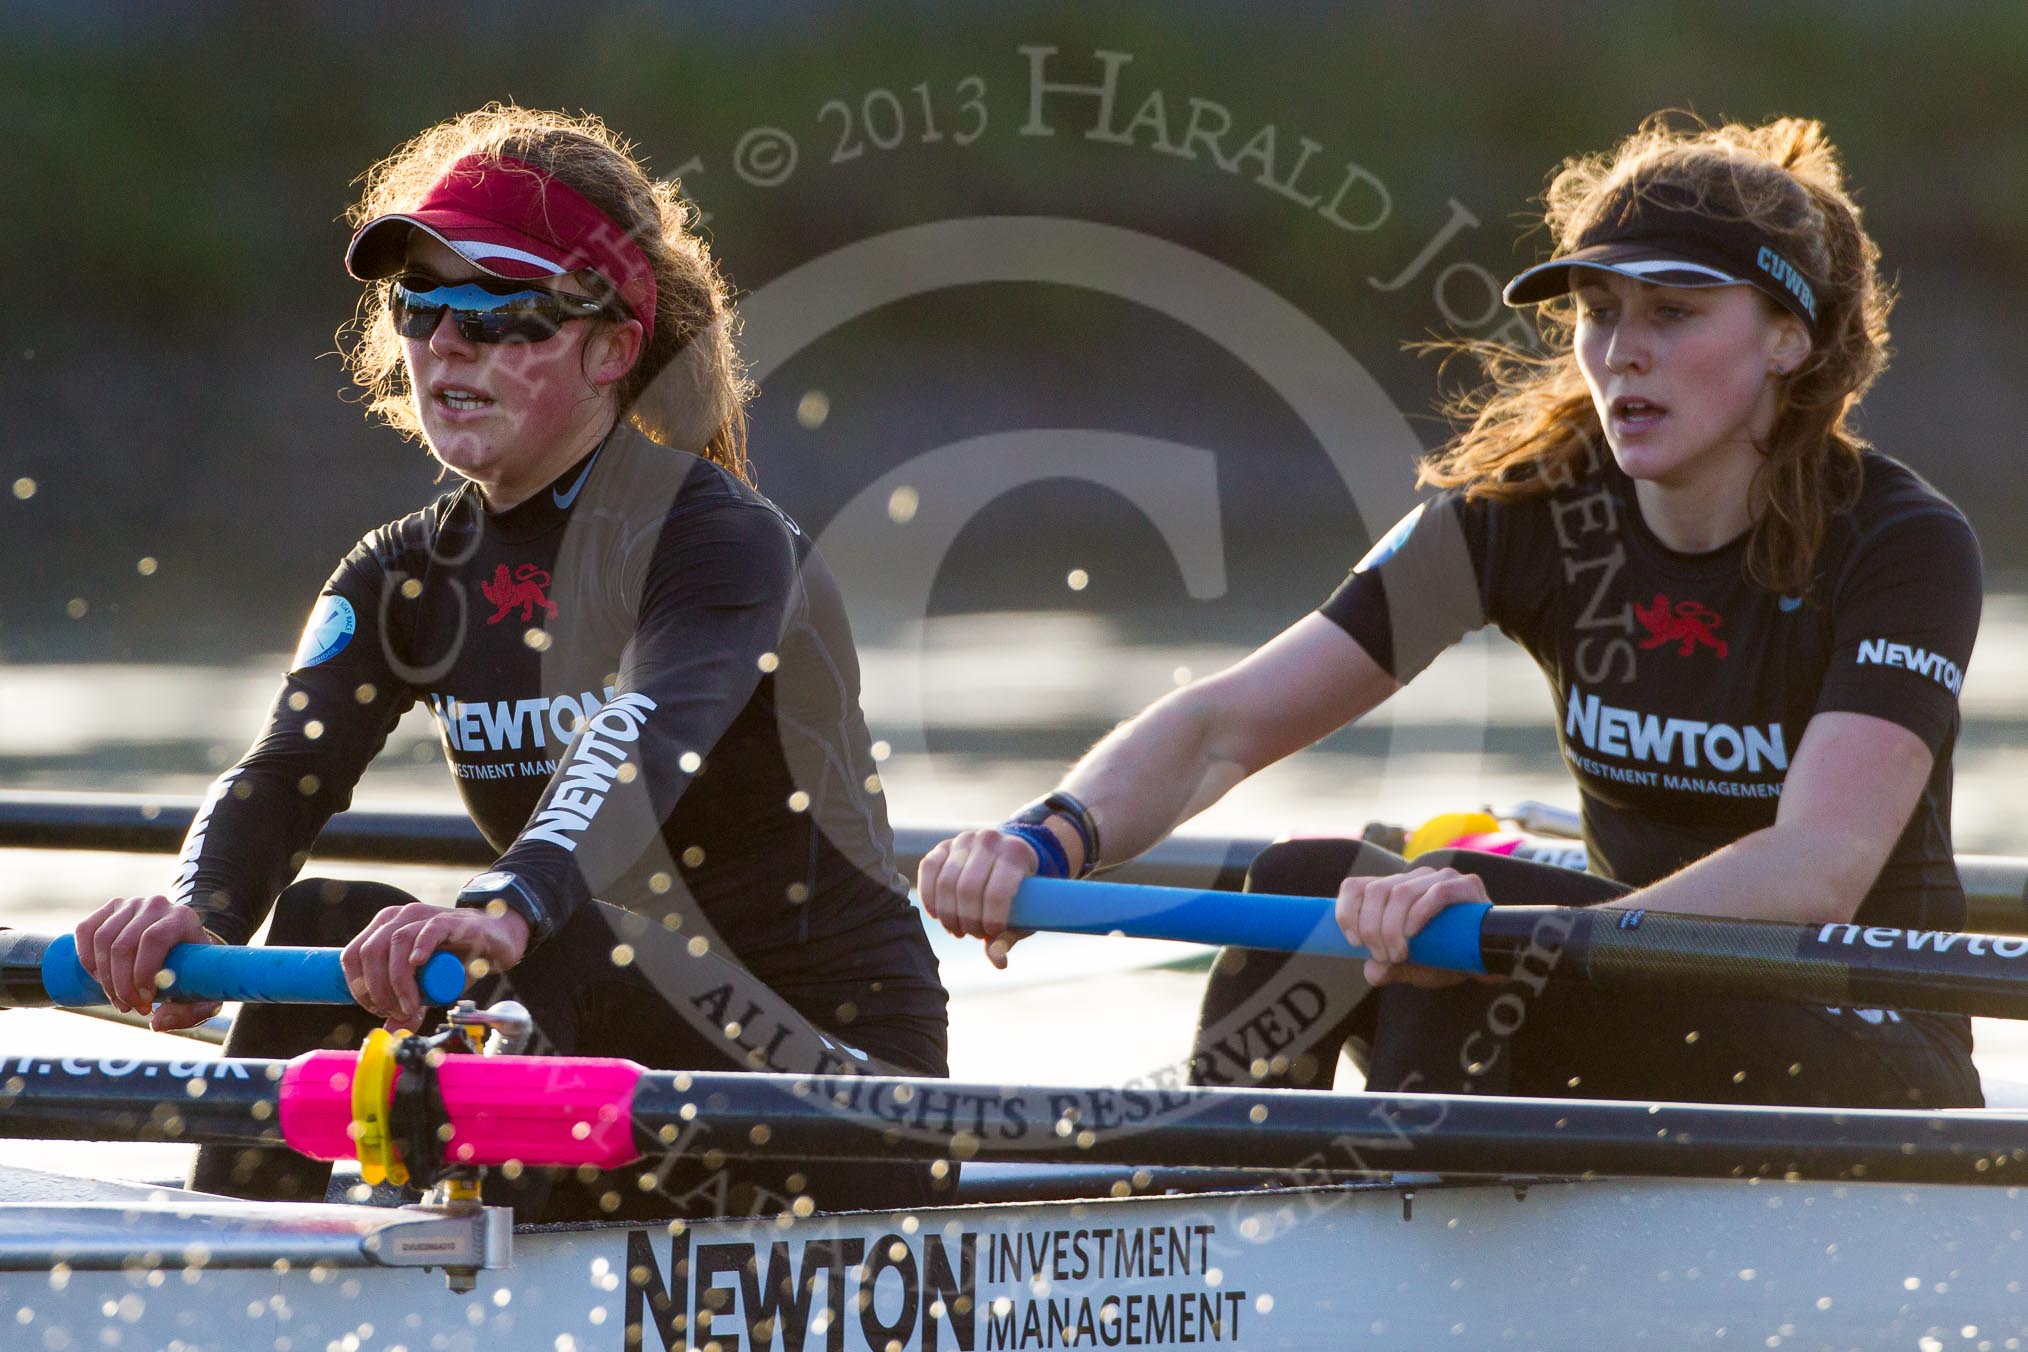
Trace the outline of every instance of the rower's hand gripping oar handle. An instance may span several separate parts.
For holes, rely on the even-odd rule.
[[[1456,972],[1509,974],[1527,970],[1619,989],[1688,990],[1704,996],[1786,1000],[1842,1008],[1884,1008],[2028,1020],[2028,937],[1897,928],[1848,922],[1794,922],[1670,914],[1636,909],[1537,907],[1460,903],[1438,912],[1410,942],[1411,961]],[[1347,941],[1335,920],[1332,898],[1215,892],[1030,878],[1018,890],[1010,920],[1012,928],[1136,936],[1345,957],[1371,956]]]
[[[172,948],[162,967],[175,975],[172,983],[156,997],[166,1002],[237,1001],[272,1003],[355,1004],[340,964],[340,950],[334,948],[252,947],[185,943]],[[79,961],[73,934],[51,939],[41,961],[42,984],[52,1004],[82,1007],[107,1003],[108,997]],[[417,971],[418,985],[427,1004],[446,1005],[460,998],[466,987],[466,971],[457,955],[440,951]]]
[[[1031,877],[1020,884],[1010,917],[1011,928],[1100,935],[1120,933],[1141,937],[1363,959],[1372,955],[1349,941],[1335,921],[1333,904],[1329,898],[1191,890],[1143,885]],[[1481,952],[1481,934],[1489,903],[1471,902],[1452,905],[1437,913],[1409,942],[1410,961],[1451,971],[1480,975],[1487,971]]]

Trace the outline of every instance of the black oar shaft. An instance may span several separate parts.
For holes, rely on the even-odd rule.
[[[1006,1087],[920,1079],[646,1072],[638,1080],[630,1110],[642,1157],[758,1158],[806,1162],[918,1159],[1227,1167],[1307,1175],[1402,1172],[1477,1175],[1611,1175],[2016,1184],[2028,1182],[2028,1114],[1988,1112],[1847,1111],[1460,1096],[1337,1094],[1283,1090]],[[15,1056],[0,1067],[0,1137],[263,1145],[277,1143],[279,1084],[286,1062],[78,1060]]]
[[[53,1003],[45,988],[43,977],[43,961],[50,942],[49,937],[8,929],[0,929],[0,1008],[36,1007]]]
[[[181,845],[198,808],[199,799],[112,793],[58,793],[0,790],[0,848],[36,848],[173,854]],[[353,808],[329,820],[315,844],[317,859],[481,867],[498,858],[465,813],[453,809],[391,811]],[[1150,884],[1237,890],[1253,857],[1268,843],[1263,839],[1218,839],[1176,837],[1113,871],[1111,876]],[[896,827],[896,866],[911,876],[924,853],[959,830],[955,827]]]
[[[21,1139],[162,1142],[208,1145],[280,1145],[278,1118],[280,1077],[288,1062],[247,1059],[144,1060],[124,1058],[75,1058],[11,1054],[0,1060],[0,1136]]]
[[[1803,925],[1634,911],[1495,906],[1484,915],[1480,943],[1488,969],[1532,979],[1578,979],[1628,989],[1675,989],[1703,994],[1787,1000],[1844,1007],[1878,1007],[2017,1019],[2028,1018],[2028,938],[1840,924]]]
[[[1907,1182],[2028,1183],[2028,1116],[1979,1112],[1953,1114],[1502,1098],[1487,1096],[1330,1094],[1304,1091],[1023,1089],[917,1080],[802,1080],[787,1076],[653,1074],[644,1078],[635,1098],[636,1132],[738,1157],[809,1161],[908,1158],[1222,1167],[1298,1172],[1766,1177]]]
[[[110,793],[36,793],[0,790],[0,847],[174,853],[180,846],[198,809],[199,799]],[[378,811],[353,809],[333,818],[317,841],[321,858],[368,860],[376,862],[457,865],[485,864],[497,857],[464,813],[453,811]]]
[[[1680,915],[1603,905],[1592,909],[1507,906],[1468,901],[1438,910],[1408,939],[1408,961],[1456,972],[1510,974],[1532,983],[1580,980],[1633,989],[1686,989],[1699,994],[2028,1019],[2028,937]],[[1331,896],[1249,892],[1238,896],[1200,889],[1181,889],[1038,877],[1022,879],[1008,917],[1012,928],[1101,935],[1119,932],[1140,937],[1365,959],[1370,953],[1340,926]]]

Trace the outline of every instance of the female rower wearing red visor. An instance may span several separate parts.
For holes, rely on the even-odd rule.
[[[421,441],[457,480],[434,504],[368,534],[325,584],[268,721],[249,752],[213,786],[165,895],[113,899],[77,927],[80,956],[117,1002],[173,1029],[205,1018],[210,1007],[153,1003],[156,971],[174,943],[248,943],[272,909],[269,943],[339,945],[359,1004],[398,1027],[423,1020],[414,969],[436,950],[454,951],[487,976],[477,998],[517,998],[535,1015],[539,1050],[627,1057],[660,1068],[945,1075],[946,997],[894,853],[858,691],[858,666],[838,589],[799,527],[752,487],[731,295],[673,182],[650,180],[625,143],[596,120],[493,105],[430,129],[370,170],[345,263],[369,288],[345,355],[373,415]],[[435,714],[462,799],[499,857],[445,908],[374,883],[291,879],[402,713],[420,700]],[[797,1172],[757,1165],[714,1171],[690,1162],[655,1174],[489,1180],[527,1217],[780,1212],[929,1203],[954,1182],[952,1169],[902,1164]],[[323,1196],[329,1171],[281,1150],[203,1150],[193,1186],[247,1197]],[[229,1054],[278,1058],[361,1038],[359,1018],[316,1008],[248,1006],[233,1026]]]

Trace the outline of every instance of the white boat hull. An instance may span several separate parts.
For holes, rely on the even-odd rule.
[[[46,1235],[49,1268],[14,1261],[0,1276],[0,1347],[169,1351],[619,1352],[624,1347],[762,1349],[1299,1348],[1951,1347],[2017,1348],[2028,1338],[2024,1201],[2013,1188],[1599,1180],[1572,1182],[1380,1185],[944,1209],[767,1222],[526,1230],[514,1235],[511,1268],[481,1272],[471,1293],[453,1295],[438,1272],[378,1266],[346,1228],[368,1208],[261,1207],[270,1251],[253,1238],[197,1256],[162,1237],[193,1234],[212,1205],[187,1195],[123,1208],[137,1243],[123,1257],[79,1246],[87,1207],[29,1203],[0,1204],[0,1231]],[[78,1262],[55,1267],[68,1241]]]

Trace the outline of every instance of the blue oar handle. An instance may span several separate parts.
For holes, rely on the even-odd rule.
[[[240,1001],[273,1003],[354,1004],[340,964],[340,950],[333,948],[251,947],[183,943],[170,951],[163,968],[174,973],[174,980],[157,998],[167,1001]],[[58,1005],[86,1006],[107,1003],[107,996],[78,960],[74,935],[64,934],[50,941],[42,960],[42,980],[48,996]],[[419,970],[416,977],[425,1000],[432,1005],[449,1004],[465,992],[466,974],[461,960],[450,952],[438,952]]]
[[[1367,950],[1350,942],[1335,921],[1333,898],[1208,891],[1129,884],[1030,877],[1020,885],[1009,921],[1013,928],[1087,934],[1113,934],[1354,958],[1369,958]],[[1440,911],[1410,942],[1410,957],[1415,962],[1452,971],[1478,974],[1486,972],[1480,945],[1483,917],[1491,908],[1487,903],[1460,903]]]

